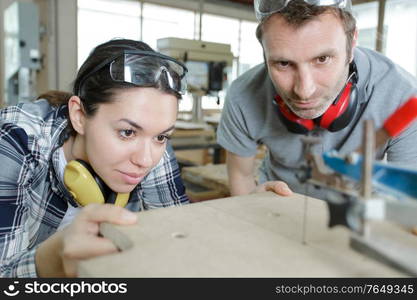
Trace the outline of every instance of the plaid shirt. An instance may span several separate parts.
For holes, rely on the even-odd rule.
[[[36,277],[35,252],[39,244],[55,233],[67,210],[69,202],[73,206],[78,206],[65,187],[59,175],[59,151],[55,151],[62,145],[63,132],[67,125],[66,106],[57,107],[51,107],[46,100],[39,100],[32,103],[23,103],[0,110],[0,268],[0,277]],[[133,211],[185,204],[188,200],[172,148],[169,144],[161,160],[134,190],[131,194],[127,208]]]

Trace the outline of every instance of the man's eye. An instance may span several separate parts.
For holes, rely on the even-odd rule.
[[[125,138],[129,138],[133,136],[134,136],[135,132],[134,130],[130,129],[126,129],[124,130],[120,130],[119,133],[121,136],[121,137]]]
[[[288,61],[280,61],[275,64],[280,68],[285,68],[289,66],[290,65]]]
[[[317,58],[318,63],[322,64],[328,62],[330,58],[329,56],[321,56]]]

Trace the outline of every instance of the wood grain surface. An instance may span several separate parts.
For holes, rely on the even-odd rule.
[[[99,257],[82,262],[79,266],[79,277],[405,277],[406,275],[349,247],[349,239],[350,233],[346,228],[338,227],[331,229],[327,227],[328,214],[326,205],[323,201],[296,194],[290,197],[283,197],[268,192],[244,196],[219,199],[175,207],[139,212],[138,223],[133,226],[116,226],[102,223],[101,230],[103,235],[113,240],[122,251],[117,254]],[[307,204],[306,243],[302,243],[303,213]]]

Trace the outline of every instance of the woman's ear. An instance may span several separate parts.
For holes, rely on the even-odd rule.
[[[83,135],[84,133],[85,120],[86,118],[82,103],[80,98],[79,97],[74,95],[68,101],[68,108],[70,121],[74,129],[78,134]]]

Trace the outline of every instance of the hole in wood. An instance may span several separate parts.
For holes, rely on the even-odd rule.
[[[280,215],[280,213],[276,212],[270,212],[269,211],[268,216],[273,217],[279,217]]]
[[[175,238],[180,238],[178,239],[185,238],[187,235],[184,233],[178,232],[174,232],[173,234],[172,232],[172,237]]]

